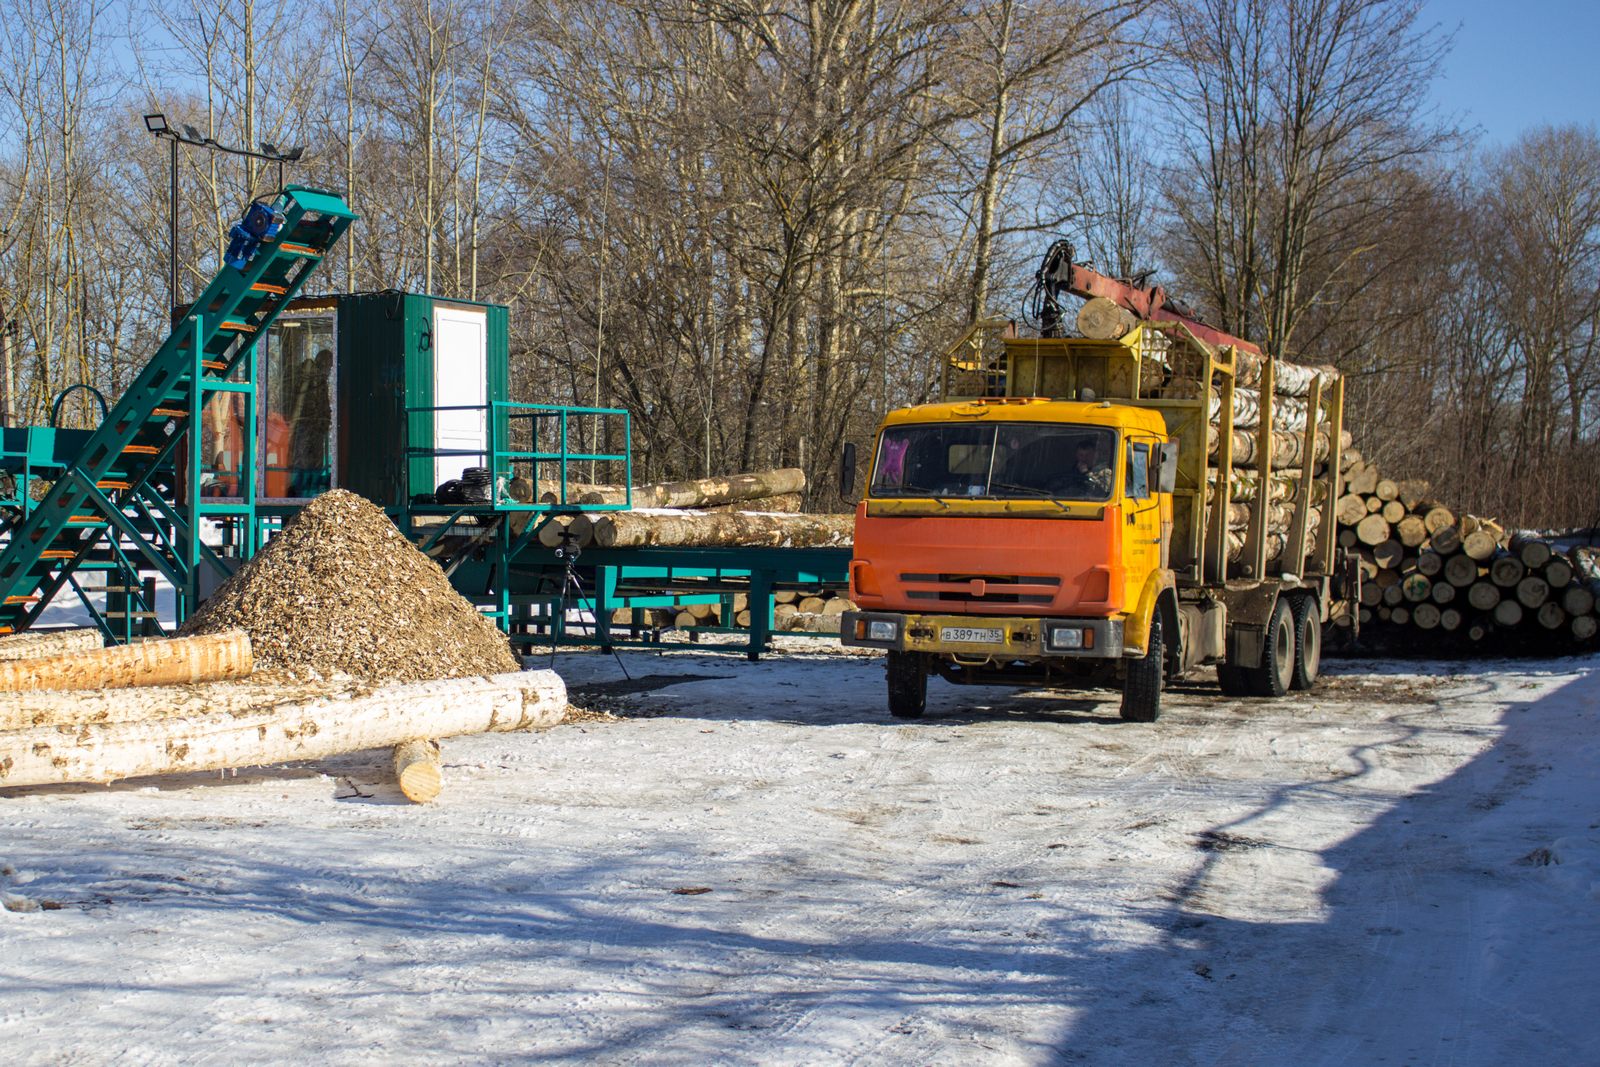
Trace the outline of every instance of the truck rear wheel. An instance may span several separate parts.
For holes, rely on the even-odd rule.
[[[1291,688],[1298,691],[1310,690],[1320,674],[1321,627],[1316,598],[1308,594],[1293,597],[1291,607],[1296,636],[1294,664]]]
[[[1282,697],[1288,692],[1293,679],[1296,660],[1297,644],[1293,613],[1287,597],[1279,597],[1269,618],[1258,667],[1244,669],[1253,695],[1265,697]]]
[[[1120,713],[1123,720],[1133,722],[1155,722],[1159,716],[1165,669],[1165,653],[1160,612],[1152,617],[1145,655],[1127,662]]]
[[[889,710],[891,715],[897,718],[913,719],[921,717],[925,712],[928,674],[927,656],[923,653],[900,651],[888,651],[886,659]]]

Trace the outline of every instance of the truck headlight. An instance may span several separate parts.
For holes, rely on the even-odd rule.
[[[1061,626],[1054,626],[1049,628],[1048,643],[1052,648],[1064,650],[1077,650],[1085,647],[1085,632],[1081,627]]]
[[[867,627],[867,639],[875,641],[891,642],[896,639],[898,627],[894,621],[888,620],[870,620]]]

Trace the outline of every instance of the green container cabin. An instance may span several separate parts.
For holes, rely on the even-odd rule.
[[[256,499],[262,506],[295,505],[334,487],[349,489],[386,508],[395,508],[476,466],[487,466],[489,404],[509,399],[508,309],[501,305],[388,291],[305,298],[294,301],[258,341]],[[244,403],[225,394],[215,397],[204,414],[205,495],[241,497],[246,411]],[[504,410],[497,408],[498,431],[504,441]]]

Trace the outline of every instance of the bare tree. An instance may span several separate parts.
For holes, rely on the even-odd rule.
[[[1177,221],[1169,255],[1181,278],[1225,327],[1287,354],[1303,350],[1295,333],[1302,318],[1372,247],[1366,236],[1373,223],[1407,207],[1393,195],[1400,187],[1372,181],[1375,175],[1422,163],[1449,144],[1449,132],[1427,122],[1426,90],[1448,41],[1421,23],[1422,0],[1188,0],[1172,4],[1169,17],[1182,62],[1170,82],[1179,162],[1170,172],[1169,197]]]

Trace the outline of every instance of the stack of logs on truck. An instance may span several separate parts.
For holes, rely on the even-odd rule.
[[[1337,493],[1330,509],[1324,479],[1333,443],[1318,435],[1306,535],[1310,538],[1332,511],[1339,546],[1352,555],[1347,598],[1331,601],[1326,635],[1334,648],[1392,652],[1445,653],[1467,649],[1553,654],[1593,646],[1600,629],[1600,555],[1582,535],[1547,535],[1508,530],[1493,519],[1458,513],[1434,496],[1426,482],[1388,479],[1354,447],[1351,432],[1340,430]],[[1262,495],[1256,471],[1260,444],[1258,391],[1265,362],[1240,358],[1232,402],[1231,469],[1227,499],[1229,559],[1238,559],[1255,509],[1265,496],[1268,563],[1277,558],[1290,529],[1302,474],[1306,402],[1316,378],[1328,385],[1339,377],[1336,369],[1274,360],[1270,485]],[[1139,321],[1109,300],[1093,298],[1081,307],[1076,322],[1083,336],[1110,339],[1124,335]],[[1220,506],[1215,454],[1223,445],[1215,434],[1209,471],[1214,506]],[[1157,356],[1150,377],[1169,376],[1173,367]],[[1214,428],[1220,424],[1220,401],[1213,399],[1209,415]]]

